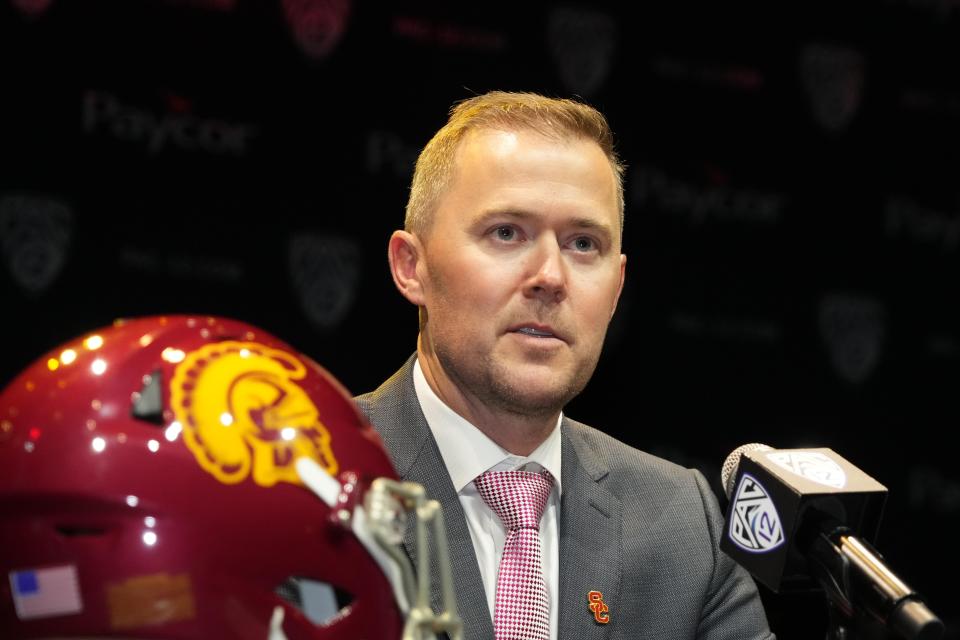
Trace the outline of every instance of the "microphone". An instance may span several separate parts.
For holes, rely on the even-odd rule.
[[[823,588],[831,604],[849,619],[867,615],[908,640],[936,640],[943,637],[944,624],[926,607],[918,593],[908,586],[886,564],[871,544],[877,533],[887,493],[887,488],[828,448],[796,449],[775,449],[756,442],[737,447],[725,460],[721,472],[722,485],[729,500],[726,519],[727,525],[719,547],[759,581],[777,593]]]

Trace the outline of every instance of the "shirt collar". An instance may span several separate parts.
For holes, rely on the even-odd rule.
[[[554,428],[546,439],[528,456],[517,456],[503,449],[477,428],[454,411],[437,396],[429,385],[417,359],[413,368],[413,379],[418,401],[445,463],[455,489],[459,493],[483,472],[490,470],[536,469],[536,464],[553,474],[555,486],[561,496],[561,448],[560,425],[563,417],[561,413]]]

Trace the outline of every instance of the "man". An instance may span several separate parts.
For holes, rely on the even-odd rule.
[[[603,116],[588,105],[530,94],[492,92],[460,103],[418,158],[403,229],[391,235],[388,254],[393,278],[401,294],[420,309],[420,330],[416,354],[378,390],[357,400],[381,435],[402,478],[421,483],[444,506],[458,599],[467,639],[514,638],[622,638],[758,640],[772,638],[752,579],[717,549],[723,518],[703,476],[641,452],[562,415],[562,408],[585,387],[598,361],[605,333],[623,287],[626,259],[621,253],[623,210],[622,167],[613,149],[612,135]],[[501,502],[526,488],[495,494],[501,478],[536,487],[534,524],[512,525]],[[631,406],[625,402],[623,420],[631,420]]]

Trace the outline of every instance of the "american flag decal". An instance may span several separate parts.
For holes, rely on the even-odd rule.
[[[50,617],[78,613],[83,609],[80,594],[76,568],[72,565],[58,566],[9,572],[11,592],[18,617],[22,620]]]

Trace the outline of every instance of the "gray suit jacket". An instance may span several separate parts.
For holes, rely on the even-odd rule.
[[[768,640],[772,638],[753,578],[717,549],[724,522],[713,493],[702,475],[637,450],[583,424],[564,418],[561,425],[562,485],[560,536],[559,634],[562,639],[739,640]],[[461,505],[435,441],[423,415],[414,389],[411,359],[376,391],[355,400],[381,435],[400,478],[419,483],[443,505],[459,611],[465,625],[465,640],[493,640],[494,633],[476,557]],[[587,592],[599,590],[610,609],[610,623],[599,625],[588,607]],[[439,584],[434,564],[433,606],[440,606]],[[416,563],[412,531],[409,527],[405,548]]]

